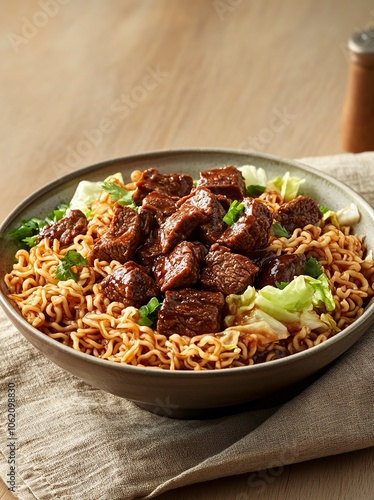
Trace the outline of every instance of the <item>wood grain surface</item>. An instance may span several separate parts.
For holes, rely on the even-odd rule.
[[[239,0],[22,0],[1,0],[0,33],[1,88],[0,146],[1,160],[1,185],[0,220],[34,190],[66,173],[103,160],[149,150],[189,147],[223,147],[249,149],[293,158],[341,153],[339,132],[341,114],[346,88],[348,65],[347,40],[353,30],[374,27],[374,3],[370,0],[302,0],[263,1]],[[256,485],[245,475],[192,486],[164,494],[163,499],[237,499],[264,498],[273,500],[366,499],[374,498],[374,449],[366,449],[348,454],[285,467],[269,475],[258,473]],[[11,497],[4,483],[0,485],[0,500]]]

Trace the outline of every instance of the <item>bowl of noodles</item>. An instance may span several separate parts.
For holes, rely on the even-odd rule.
[[[271,399],[311,380],[353,345],[372,323],[374,314],[373,209],[359,194],[330,176],[300,163],[267,155],[226,149],[188,149],[150,152],[107,161],[68,174],[40,189],[17,207],[1,225],[1,306],[21,334],[51,361],[92,386],[129,400],[143,408],[168,417],[187,418],[216,415],[245,405]]]

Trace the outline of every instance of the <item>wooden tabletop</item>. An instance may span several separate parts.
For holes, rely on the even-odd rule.
[[[249,149],[293,158],[341,153],[339,132],[341,112],[346,89],[348,62],[347,40],[354,30],[374,27],[374,6],[371,0],[305,0],[261,1],[241,0],[49,0],[14,1],[4,3],[0,19],[1,99],[0,137],[1,171],[1,219],[25,197],[44,184],[66,173],[103,160],[150,150],[189,147],[223,147]],[[270,499],[368,499],[374,497],[374,452],[373,448],[285,467],[280,474],[262,476],[265,490],[250,487],[247,475],[227,478],[188,487],[162,495],[163,499],[247,499],[260,497]],[[5,484],[0,484],[0,500],[9,497]]]

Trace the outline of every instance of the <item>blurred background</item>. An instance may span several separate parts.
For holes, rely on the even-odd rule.
[[[339,135],[341,111],[345,95],[349,60],[347,41],[354,30],[374,27],[374,3],[369,0],[306,0],[260,1],[248,0],[2,0],[0,26],[1,95],[1,219],[18,202],[43,184],[68,172],[99,161],[148,150],[189,147],[223,147],[249,149],[293,158],[342,153]]]

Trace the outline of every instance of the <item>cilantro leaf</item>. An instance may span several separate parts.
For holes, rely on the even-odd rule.
[[[139,310],[140,318],[139,316],[138,324],[142,326],[151,326],[153,323],[155,319],[155,315],[154,313],[161,307],[161,303],[159,301],[156,297],[152,297],[147,304],[140,307]]]
[[[115,201],[120,204],[129,206],[134,209],[138,208],[137,207],[133,199],[132,195],[133,191],[128,191],[115,183],[108,182],[104,182],[102,185],[103,190],[109,193],[111,196],[112,201]]]
[[[49,213],[45,219],[34,217],[22,220],[18,227],[8,232],[7,237],[15,241],[19,247],[28,249],[36,245],[38,241],[37,235],[42,227],[55,223],[65,215],[68,205],[64,203],[60,203],[53,212]]]
[[[30,248],[37,245],[38,241],[38,235],[34,235],[34,236],[27,237],[22,240],[25,244],[26,245]]]
[[[250,197],[257,197],[264,193],[266,189],[266,186],[256,185],[248,185],[246,189],[246,195]]]
[[[290,238],[291,234],[277,221],[275,221],[272,225],[272,229],[275,236],[278,237],[283,237]]]
[[[315,257],[311,257],[306,260],[304,268],[307,275],[312,277],[313,278],[317,279],[323,272],[323,270],[321,266]]]
[[[72,279],[76,282],[77,282],[79,278],[79,274],[73,271],[71,266],[66,262],[61,261],[61,263],[56,267],[55,276],[59,281],[66,281],[70,279]]]
[[[230,205],[230,206],[226,214],[223,218],[223,221],[229,226],[233,224],[238,220],[242,213],[244,209],[244,205],[237,200],[234,200]]]
[[[13,240],[17,243],[19,247],[24,248],[31,248],[31,240],[24,241],[38,234],[41,228],[47,225],[47,222],[43,219],[36,217],[31,218],[22,220],[18,227],[12,230],[7,233],[7,237]]]
[[[72,267],[81,266],[81,267],[89,265],[87,259],[78,252],[74,250],[69,250],[61,260],[59,265],[56,267],[55,274],[55,278],[61,281],[65,281],[71,279],[77,282],[80,276],[78,272],[73,271]]]
[[[65,203],[61,203],[50,213],[47,216],[45,220],[48,224],[52,224],[60,220],[66,213],[69,207],[69,205]]]

